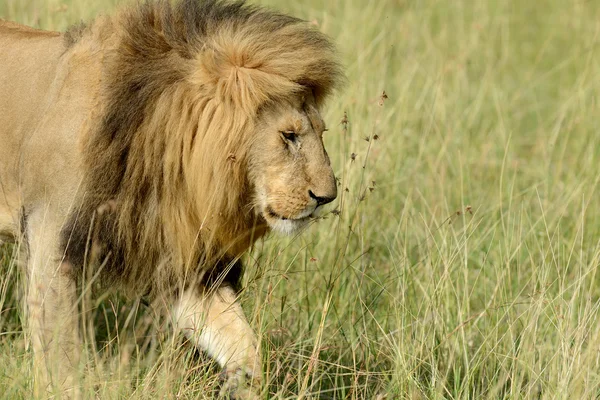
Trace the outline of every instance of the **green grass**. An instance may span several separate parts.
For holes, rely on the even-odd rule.
[[[337,175],[341,178],[340,195],[334,206],[340,209],[296,238],[269,237],[248,255],[242,303],[264,346],[265,372],[272,398],[372,399],[583,399],[600,397],[600,205],[598,189],[600,162],[600,2],[579,0],[498,1],[438,0],[381,0],[376,2],[349,0],[287,2],[268,0],[263,3],[314,22],[338,43],[349,80],[347,88],[330,103],[325,116],[330,128],[325,139]],[[88,344],[91,369],[81,379],[88,394],[104,398],[210,398],[218,386],[217,368],[172,332],[167,322],[137,309],[135,304],[114,298],[100,299],[92,321],[99,333]],[[31,357],[21,325],[19,283],[23,275],[6,246],[2,258],[5,272],[0,280],[0,395],[10,399],[31,397]],[[60,31],[70,24],[113,9],[118,1],[2,0],[0,17]],[[383,90],[389,97],[381,104]]]

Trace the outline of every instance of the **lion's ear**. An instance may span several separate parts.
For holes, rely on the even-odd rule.
[[[197,59],[198,64],[193,75],[193,80],[209,98],[213,98],[220,102],[233,104],[237,109],[242,109],[250,115],[255,113],[265,102],[279,100],[304,90],[303,86],[280,75],[270,73],[265,70],[260,63],[252,62],[242,54],[236,54],[235,49],[213,49],[206,49],[200,53]]]

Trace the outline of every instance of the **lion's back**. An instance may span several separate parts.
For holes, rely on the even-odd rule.
[[[39,113],[40,108],[54,76],[60,55],[64,50],[63,40],[58,33],[37,30],[10,22],[0,20],[0,110],[0,132],[7,133],[15,124],[22,125],[24,121],[34,119]]]

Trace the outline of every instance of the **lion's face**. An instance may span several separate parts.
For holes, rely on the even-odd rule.
[[[306,96],[288,103],[284,103],[262,113],[257,135],[251,150],[250,177],[255,193],[255,208],[273,230],[287,234],[293,233],[305,225],[321,206],[334,200],[337,195],[336,181],[322,139],[325,125],[317,109],[312,96]]]

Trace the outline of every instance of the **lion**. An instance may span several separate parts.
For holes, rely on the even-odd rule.
[[[262,369],[257,339],[236,300],[242,271],[240,257],[260,238],[271,232],[296,233],[310,222],[322,206],[336,199],[337,183],[321,136],[326,129],[319,110],[344,79],[333,42],[304,20],[240,2],[182,0],[179,4],[151,0],[69,29],[66,33],[41,31],[1,20],[0,26],[0,239],[21,242],[27,271],[26,310],[34,357],[35,385],[39,395],[55,389],[69,396],[78,391],[74,375],[80,364],[79,306],[83,291],[92,280],[107,289],[117,289],[135,297],[168,304],[175,326],[224,369],[223,393],[236,398],[257,398],[261,390]]]

